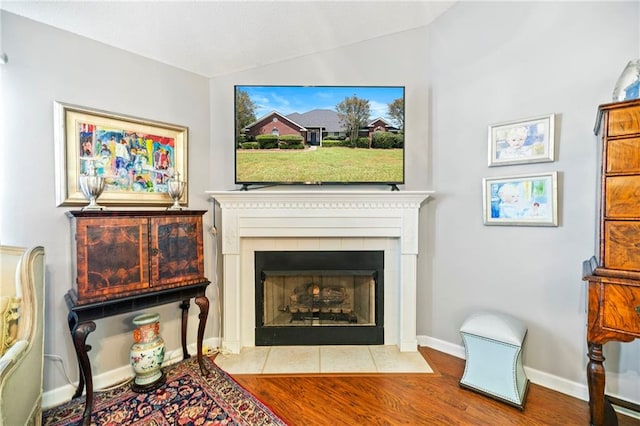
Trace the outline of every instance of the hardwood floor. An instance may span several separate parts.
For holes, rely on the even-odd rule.
[[[464,360],[421,346],[420,351],[435,371],[433,375],[407,375],[393,374],[370,376],[281,376],[233,375],[238,382],[267,405],[291,426],[360,425],[542,425],[548,426],[589,425],[588,403],[534,384],[530,384],[524,411],[459,387],[458,382],[464,370]],[[619,426],[640,426],[640,421],[619,415]]]

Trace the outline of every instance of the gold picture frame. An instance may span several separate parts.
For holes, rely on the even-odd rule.
[[[56,185],[56,206],[86,205],[88,201],[81,191],[79,181],[80,176],[88,173],[90,167],[94,167],[96,174],[105,178],[105,188],[99,198],[100,204],[107,205],[140,206],[169,206],[173,202],[167,191],[167,180],[177,171],[181,180],[187,181],[188,127],[133,117],[55,101],[54,106],[54,126]],[[186,187],[178,203],[186,206],[188,202],[188,192]]]

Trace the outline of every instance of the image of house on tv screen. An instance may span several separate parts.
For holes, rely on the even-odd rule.
[[[321,184],[325,183],[380,184],[398,184],[404,182],[404,87],[396,86],[250,86],[235,86],[235,160],[236,184]]]

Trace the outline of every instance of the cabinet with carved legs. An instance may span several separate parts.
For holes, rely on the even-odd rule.
[[[93,379],[88,354],[92,347],[87,344],[87,338],[96,328],[95,320],[170,303],[179,303],[182,321],[181,341],[184,358],[188,358],[187,345],[187,321],[191,298],[199,308],[197,339],[197,357],[202,373],[206,373],[203,361],[202,344],[209,307],[209,301],[205,293],[209,282],[204,276],[202,211],[179,210],[167,211],[75,211],[67,212],[71,222],[74,269],[74,283],[64,298],[69,310],[68,323],[78,361],[80,379],[74,397],[79,397],[86,389],[86,402],[82,424],[90,424],[93,405]]]

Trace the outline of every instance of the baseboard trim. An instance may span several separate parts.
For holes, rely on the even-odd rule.
[[[419,346],[425,346],[443,352],[461,359],[466,359],[465,350],[463,346],[454,344],[449,342],[428,336],[418,336],[417,338]]]
[[[126,365],[103,373],[98,375],[93,376],[94,390],[104,390],[127,381],[134,377],[131,365]],[[44,392],[42,398],[42,406],[45,410],[49,408],[57,406],[69,401],[75,392],[77,384],[68,384],[52,390]],[[167,352],[163,366],[166,366],[182,360],[182,348],[178,348]],[[215,348],[219,347],[219,338],[203,339],[203,352],[207,353],[209,348]],[[196,343],[187,345],[188,352],[193,356],[197,351]]]
[[[524,367],[526,375],[532,383],[557,391],[584,401],[588,401],[588,388],[586,384],[576,382],[525,366]],[[455,344],[428,336],[418,336],[418,342],[420,346],[425,346],[443,352],[461,359],[466,359],[464,346]]]
[[[622,414],[635,419],[640,419],[640,404],[613,396],[614,395],[607,394],[606,396],[609,400],[613,407],[615,411]]]

